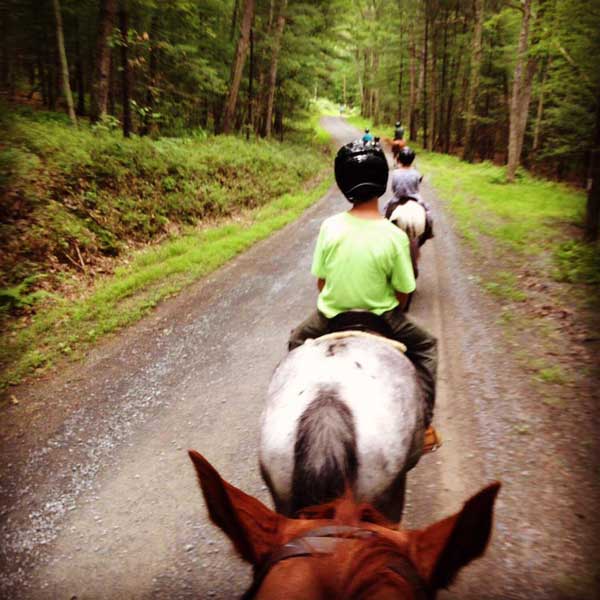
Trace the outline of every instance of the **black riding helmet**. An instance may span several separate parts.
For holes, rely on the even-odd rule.
[[[414,160],[416,155],[414,151],[410,147],[406,146],[403,148],[401,148],[397,156],[397,159],[402,165],[407,166],[411,165]]]
[[[386,190],[389,170],[387,160],[379,144],[365,143],[360,140],[356,140],[341,147],[336,155],[334,168],[336,181],[340,189],[346,198],[355,205],[383,195]]]
[[[401,124],[398,120],[395,124],[395,127],[398,128],[402,125]]]

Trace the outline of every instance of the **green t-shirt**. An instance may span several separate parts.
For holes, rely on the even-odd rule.
[[[354,309],[364,309],[379,315],[396,307],[398,303],[395,292],[411,293],[416,287],[410,256],[408,236],[388,220],[367,220],[356,217],[345,211],[325,220],[321,227],[313,259],[312,274],[327,281],[318,298],[317,307],[328,319],[342,312]]]

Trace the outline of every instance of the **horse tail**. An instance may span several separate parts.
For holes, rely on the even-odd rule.
[[[356,433],[353,414],[349,408],[339,397],[337,389],[332,386],[323,386],[302,415],[298,423],[294,453],[294,468],[292,482],[292,508],[293,512],[306,507],[322,504],[333,500],[341,496],[347,487],[355,482],[358,468]]]

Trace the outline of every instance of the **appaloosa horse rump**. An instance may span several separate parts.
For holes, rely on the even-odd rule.
[[[261,473],[270,490],[277,510],[289,516],[308,506],[320,504],[336,499],[349,489],[358,501],[371,503],[390,520],[398,522],[402,513],[406,472],[416,464],[422,452],[424,433],[424,404],[414,367],[404,354],[383,338],[372,336],[357,336],[338,339],[324,338],[309,340],[288,354],[278,366],[271,380],[261,425],[260,456]]]

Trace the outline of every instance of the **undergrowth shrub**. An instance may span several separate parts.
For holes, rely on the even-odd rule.
[[[243,208],[260,206],[285,193],[296,191],[323,167],[322,148],[304,137],[287,143],[261,140],[245,140],[230,136],[209,137],[203,132],[184,138],[153,139],[137,137],[125,139],[106,122],[91,128],[84,123],[77,129],[72,128],[63,116],[23,109],[8,113],[5,108],[0,110],[0,122],[6,131],[6,141],[0,145],[0,191],[3,200],[0,210],[0,285],[4,306],[14,310],[30,305],[24,290],[36,287],[36,275],[47,272],[46,287],[52,289],[52,278],[63,269],[76,269],[78,264],[92,265],[104,255],[116,256],[129,246],[151,243],[181,225],[192,225],[207,217],[230,215]]]

